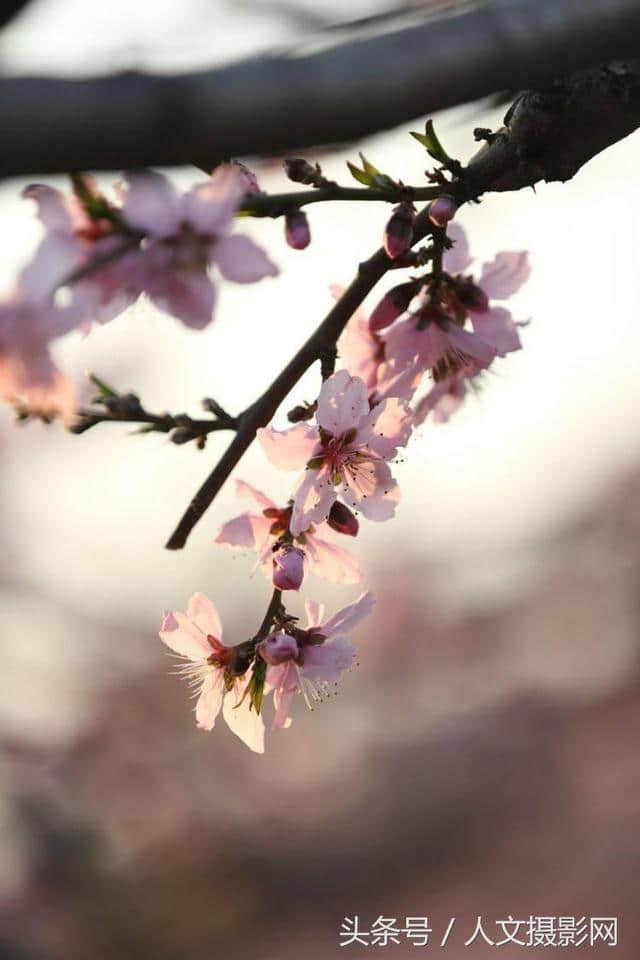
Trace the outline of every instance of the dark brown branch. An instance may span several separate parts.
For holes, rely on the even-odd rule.
[[[72,433],[81,434],[100,423],[109,422],[121,422],[141,424],[141,432],[152,432],[171,433],[171,442],[181,444],[196,440],[199,447],[203,448],[208,434],[222,430],[237,430],[239,419],[230,415],[213,400],[205,399],[203,406],[213,414],[213,418],[203,419],[194,419],[186,414],[152,414],[143,407],[137,395],[133,393],[121,394],[114,391],[96,377],[92,377],[93,382],[101,389],[101,394],[94,402],[105,409],[85,409],[78,411],[76,423],[69,428]]]
[[[41,77],[7,77],[0,79],[0,128],[3,132],[3,148],[0,154],[0,176],[63,172],[72,169],[107,169],[202,162],[209,166],[229,156],[281,153],[301,148],[351,140],[502,89],[532,86],[612,58],[637,55],[637,38],[640,33],[640,4],[633,0],[492,0],[466,12],[429,20],[382,35],[349,41],[308,55],[262,57],[208,72],[162,77],[133,73],[80,81]]]

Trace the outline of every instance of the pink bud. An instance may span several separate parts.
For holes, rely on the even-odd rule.
[[[411,281],[397,286],[388,291],[372,312],[369,321],[369,330],[374,331],[379,330],[388,326],[398,317],[406,311],[417,290],[415,282]]]
[[[283,546],[273,557],[273,566],[272,581],[275,588],[279,590],[299,590],[304,576],[304,553],[301,549],[290,546]]]
[[[262,658],[270,665],[275,666],[287,661],[297,659],[299,652],[297,642],[293,637],[287,634],[281,632],[272,634],[258,644],[257,651]]]
[[[285,219],[285,236],[287,244],[294,249],[300,250],[306,248],[309,244],[311,239],[308,221],[305,213],[300,210],[295,210],[286,214]]]
[[[415,210],[412,204],[402,201],[395,209],[385,229],[383,244],[386,252],[391,259],[395,259],[405,252],[411,244],[413,237],[413,229],[415,218]]]
[[[349,508],[338,501],[335,501],[331,508],[327,521],[328,525],[334,530],[342,534],[350,536],[356,536],[358,532],[359,528],[358,520]]]
[[[432,224],[438,227],[444,227],[449,221],[453,219],[457,210],[457,206],[453,198],[448,195],[444,194],[432,201],[428,209],[428,215]]]

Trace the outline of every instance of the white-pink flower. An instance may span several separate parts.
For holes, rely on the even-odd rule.
[[[278,273],[278,269],[259,246],[246,235],[230,235],[235,212],[247,190],[246,178],[236,165],[220,165],[208,180],[179,195],[167,178],[153,171],[127,173],[122,216],[130,226],[145,233],[146,238],[136,256],[138,285],[156,305],[179,318],[188,326],[201,329],[211,321],[215,302],[215,288],[208,269],[214,264],[225,279],[240,283],[250,283]]]
[[[203,593],[196,593],[190,599],[186,613],[171,611],[165,613],[159,634],[162,640],[185,664],[177,671],[187,678],[197,697],[195,711],[197,727],[206,730],[211,730],[221,709],[227,725],[252,751],[264,753],[264,725],[262,719],[250,705],[248,697],[242,699],[251,676],[249,671],[240,677],[234,671],[234,648],[222,645],[222,627],[215,607]]]
[[[371,611],[375,602],[374,594],[367,592],[324,622],[324,608],[312,601],[306,601],[307,623],[304,629],[296,629],[293,645],[290,638],[281,634],[274,634],[267,638],[258,649],[268,663],[275,663],[267,669],[265,692],[273,691],[275,712],[272,729],[283,728],[291,724],[290,711],[294,695],[300,691],[310,709],[333,693],[343,673],[352,666],[355,658],[355,647],[347,636]]]
[[[399,490],[386,461],[394,458],[399,447],[407,444],[411,431],[411,413],[406,404],[397,398],[386,399],[370,408],[367,387],[363,380],[341,370],[329,377],[322,386],[317,403],[316,425],[299,424],[287,431],[282,432],[269,428],[258,429],[257,436],[268,457],[276,467],[285,470],[305,468],[294,490],[290,531],[296,537],[312,525],[327,520],[332,505],[339,495],[350,506],[372,520],[385,520],[393,516],[399,497]]]
[[[247,483],[236,480],[237,492],[242,496],[254,499],[260,509],[259,513],[247,511],[224,524],[213,542],[238,549],[252,549],[256,551],[258,563],[267,579],[273,579],[272,563],[274,552],[283,537],[291,538],[289,526],[292,512],[292,505],[282,508],[264,494]],[[351,584],[361,581],[362,575],[358,563],[350,553],[324,537],[331,534],[326,524],[311,528],[294,538],[292,542],[304,552],[305,576],[308,571],[336,583]]]

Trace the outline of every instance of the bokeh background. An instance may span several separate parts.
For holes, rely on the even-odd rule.
[[[269,737],[265,757],[250,754],[221,724],[209,736],[195,729],[185,690],[172,675],[157,633],[162,608],[182,609],[195,589],[208,593],[220,610],[228,641],[254,633],[270,593],[250,558],[211,545],[220,524],[243,508],[229,482],[181,553],[161,547],[226,441],[214,435],[204,452],[173,445],[160,435],[133,436],[126,426],[101,425],[79,438],[36,422],[16,427],[10,409],[1,412],[0,510],[3,534],[0,570],[2,693],[0,700],[0,956],[13,960],[55,960],[204,957],[324,960],[367,950],[338,946],[342,918],[429,916],[436,940],[425,949],[434,953],[451,916],[458,921],[446,949],[451,958],[527,955],[525,947],[464,946],[480,914],[490,935],[508,916],[617,916],[620,945],[563,950],[566,955],[638,957],[638,877],[640,870],[640,435],[639,220],[639,134],[594,159],[572,182],[490,198],[460,215],[479,263],[501,249],[529,249],[534,272],[512,306],[524,321],[523,350],[502,363],[449,425],[423,427],[397,471],[404,495],[396,522],[363,527],[356,549],[378,598],[376,613],[357,633],[361,667],[347,676],[338,697],[310,715],[300,700],[292,729]],[[374,204],[310,207],[313,243],[305,253],[287,249],[279,221],[246,225],[283,269],[280,278],[252,287],[223,286],[214,324],[197,334],[142,303],[86,338],[74,334],[58,347],[59,360],[80,385],[87,369],[140,394],[148,409],[197,412],[202,396],[213,395],[233,412],[247,405],[306,337],[330,305],[329,283],[347,283],[356,263],[379,244],[386,211]],[[0,36],[0,69],[73,75],[136,66],[168,71],[206,66],[293,42],[321,24],[384,9],[370,0],[293,4],[260,2],[35,0]],[[319,158],[328,176],[347,182],[346,160],[360,147],[378,166],[410,183],[422,180],[426,157],[404,127]],[[18,181],[0,183],[0,281],[5,291],[37,242],[40,229]],[[442,114],[436,124],[449,152],[464,159],[473,152],[472,127],[498,125],[504,110],[479,103]],[[254,448],[236,471],[277,499],[286,498],[289,482]],[[308,579],[303,591],[335,608],[357,592]],[[278,161],[256,165],[264,189],[285,189]],[[295,391],[294,402],[314,399],[315,373]],[[413,956],[415,946],[386,946],[390,956]],[[186,169],[171,173],[183,185],[199,177]]]

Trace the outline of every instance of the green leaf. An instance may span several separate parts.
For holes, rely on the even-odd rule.
[[[100,379],[97,375],[90,373],[89,376],[89,380],[96,386],[99,391],[101,399],[111,398],[115,398],[119,396],[118,392],[104,381]]]
[[[374,181],[373,177],[347,160],[347,165],[353,177],[359,182],[368,187],[372,186]]]
[[[411,130],[411,135],[425,147],[432,158],[444,165],[451,164],[451,159],[444,149],[435,132],[432,120],[427,120],[425,127],[425,134],[420,134]]]

